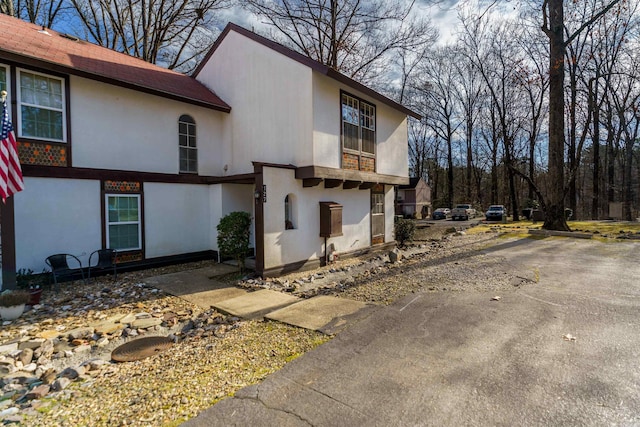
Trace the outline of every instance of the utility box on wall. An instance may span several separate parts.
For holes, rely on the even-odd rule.
[[[342,236],[342,212],[343,206],[334,202],[320,202],[320,237],[331,237]]]

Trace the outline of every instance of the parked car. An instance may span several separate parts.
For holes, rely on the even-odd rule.
[[[496,220],[500,221],[505,217],[507,216],[506,210],[504,206],[502,205],[491,205],[485,214],[486,220],[488,221],[492,220]]]
[[[433,220],[437,220],[446,219],[450,217],[451,211],[449,208],[438,208],[433,212],[432,217]]]
[[[452,208],[451,215],[453,220],[467,220],[476,216],[476,211],[471,204],[458,204],[453,210]]]

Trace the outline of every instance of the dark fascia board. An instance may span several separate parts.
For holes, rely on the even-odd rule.
[[[234,23],[228,23],[212,47],[194,71],[193,76],[195,78],[203,68],[228,34],[232,30],[283,55],[304,65],[319,73],[327,76],[363,93],[368,96],[381,102],[407,115],[419,120],[423,117],[418,113],[408,108],[341,73],[319,62],[274,41],[270,40]]]
[[[144,86],[126,82],[100,75],[91,73],[51,62],[27,56],[20,55],[13,52],[7,51],[0,49],[0,55],[4,60],[18,64],[22,66],[34,67],[46,71],[50,71],[62,74],[68,74],[125,88],[190,104],[227,113],[231,112],[231,107],[226,104],[222,105],[205,102]]]
[[[101,180],[116,180],[190,184],[204,184],[206,185],[228,183],[247,184],[252,184],[256,181],[254,173],[223,176],[205,176],[193,174],[174,174],[147,172],[119,170],[70,167],[64,167],[29,165],[26,164],[22,166],[23,175],[27,177],[59,178],[76,179]]]

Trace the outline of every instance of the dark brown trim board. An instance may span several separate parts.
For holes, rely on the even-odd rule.
[[[394,185],[403,185],[409,183],[409,177],[386,175],[362,171],[343,169],[339,169],[317,166],[305,166],[296,168],[295,179],[319,179],[349,181],[356,181],[366,183]]]

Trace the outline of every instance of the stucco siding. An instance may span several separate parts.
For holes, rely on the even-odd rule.
[[[408,157],[407,126],[406,115],[390,107],[336,81],[319,73],[313,72],[313,107],[314,111],[313,152],[313,165],[337,168],[341,168],[341,103],[340,94],[341,90],[360,98],[376,106],[376,172],[382,174],[408,177]]]
[[[89,253],[102,247],[101,204],[100,181],[89,180],[55,179],[24,177],[25,190],[13,196],[15,201],[16,269],[31,269],[38,274],[46,267],[45,258],[57,253],[68,253],[79,257],[86,267]]]
[[[208,198],[209,192],[207,185],[189,185],[144,183],[144,212],[145,246],[146,257],[150,258],[202,251],[210,249],[209,206]]]
[[[252,161],[288,164],[311,164],[312,110],[312,73],[309,68],[238,33],[231,31],[214,53],[198,75],[197,79],[213,90],[233,108],[229,116],[233,146],[224,153],[223,163],[228,165],[228,174],[253,173]]]
[[[332,201],[343,205],[342,236],[329,238],[328,244],[333,243],[338,253],[352,251],[368,247],[370,243],[370,192],[362,190],[325,189],[321,186],[304,188],[301,181],[295,180],[294,171],[287,169],[269,168],[265,167],[263,171],[264,182],[267,187],[267,201],[264,205],[265,243],[265,269],[273,268],[302,261],[318,259],[324,257],[324,238],[320,236],[320,201]],[[285,220],[284,199],[289,194],[293,195],[294,229],[285,230]]]
[[[127,170],[175,174],[179,172],[178,120],[181,115],[188,114],[195,120],[197,132],[198,172],[202,175],[223,175],[223,163],[219,153],[226,137],[223,122],[225,113],[183,103],[78,77],[71,76],[70,84],[71,102],[71,130],[73,167]]]

